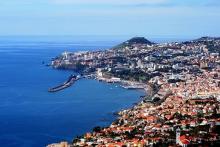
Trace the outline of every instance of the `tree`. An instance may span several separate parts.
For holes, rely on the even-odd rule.
[[[101,127],[99,126],[97,126],[93,128],[93,131],[97,133],[101,131]]]

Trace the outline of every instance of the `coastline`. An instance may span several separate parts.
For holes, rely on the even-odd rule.
[[[146,101],[146,99],[142,100],[136,104],[131,107],[127,109],[122,110],[118,112],[118,117],[107,127],[101,128],[103,127],[95,127],[91,133],[86,133],[81,139],[76,137],[73,141],[72,145],[75,146],[84,146],[86,142],[88,146],[89,145],[93,145],[89,142],[85,140],[89,140],[90,136],[93,136],[98,138],[100,132],[101,133],[107,134],[112,132],[115,133],[121,133],[123,134],[127,132],[132,134],[134,127],[135,126],[119,125],[124,123],[125,119],[131,115],[131,117],[135,117],[132,115],[136,115],[137,119],[146,119],[149,124],[154,123],[152,124],[156,126],[160,125],[156,123],[155,119],[159,117],[159,115],[154,112],[154,111],[158,109],[162,111],[158,113],[164,112],[163,107],[168,108],[176,110],[173,108],[175,105],[181,108],[182,107],[188,107],[189,104],[194,105],[194,101],[197,101],[197,99],[187,99],[189,100],[182,99],[174,94],[171,89],[164,89],[168,84],[169,83],[164,83],[162,87],[164,87],[153,91],[152,90],[153,95],[147,95],[145,96],[151,99]],[[138,140],[140,139],[132,140],[126,140],[131,144],[138,144],[142,146],[147,145],[151,145],[156,144],[162,142],[160,141],[165,142],[169,144],[174,144],[172,143],[176,141],[173,138],[168,141],[165,139],[160,138],[162,139],[152,140]],[[114,139],[113,142],[108,142],[108,140],[101,142],[97,142],[97,144],[101,144],[108,147],[113,146],[118,146],[120,147],[126,144],[122,141],[118,140],[118,141]],[[216,98],[209,98],[209,97],[205,99],[200,99],[199,101],[206,104],[208,102],[208,105],[210,105],[209,103],[213,103],[217,104],[219,103]],[[172,118],[180,112],[177,110],[173,112],[172,111],[171,115],[166,115],[166,112],[164,116],[166,120],[172,120]],[[173,129],[168,127],[170,126],[166,125],[162,125],[161,129],[170,131],[174,129],[178,129],[178,127],[182,127],[178,124],[176,124]],[[145,114],[138,114],[138,110],[142,109],[145,108],[145,111],[149,112]],[[160,95],[161,100],[156,100],[156,96],[157,96]],[[150,125],[145,127],[149,127],[152,132],[154,132]],[[214,144],[218,145],[218,140],[217,138],[215,143],[214,141]],[[64,145],[71,146],[66,142],[62,142],[66,144]],[[189,114],[194,115],[191,111],[189,111]],[[213,120],[211,119],[209,123],[212,123]],[[194,126],[194,124],[190,124],[190,126]],[[153,87],[149,85],[152,89],[154,89]],[[181,140],[177,138],[178,140],[182,141]],[[142,112],[143,111],[143,110],[139,111]],[[47,147],[51,147],[50,145]],[[152,110],[154,113],[151,112]],[[150,116],[147,115],[150,114]],[[219,120],[214,120],[217,121]]]
[[[121,82],[117,81],[113,81],[106,78],[101,78],[96,75],[92,74],[94,75],[85,75],[83,76],[84,78],[93,79],[101,82],[113,84],[114,83],[116,83],[124,89],[129,90],[140,90],[140,89],[144,91],[145,95],[141,96],[140,95],[137,99],[137,102],[133,103],[130,107],[125,109],[121,108],[120,109],[119,111],[116,111],[112,114],[116,117],[115,118],[108,127],[115,123],[120,119],[121,115],[125,112],[130,111],[139,105],[143,103],[148,103],[151,105],[153,105],[153,96],[158,93],[156,92],[159,90],[152,90],[154,89],[152,85],[153,84],[147,84],[130,81],[125,81]],[[69,143],[71,143],[66,141],[62,141],[59,143],[53,143],[46,146],[48,147],[69,147]],[[123,87],[123,83],[130,84],[130,86],[133,86],[134,82],[136,84],[143,84],[146,86],[143,88],[135,88],[135,87],[131,89]],[[100,126],[94,126],[93,129],[97,127],[105,128],[106,127]],[[82,134],[78,134],[79,136],[87,134],[86,133],[86,132]],[[73,140],[74,143],[74,140],[78,138],[79,137],[74,137]],[[113,79],[115,78],[114,76]],[[57,145],[59,146],[56,146]]]
[[[142,89],[147,92],[143,99],[132,107],[118,112],[118,117],[110,126],[102,128],[97,126],[90,132],[85,134],[79,138],[75,138],[71,144],[66,143],[66,146],[108,146],[106,147],[115,146],[148,146],[165,144],[169,146],[179,145],[198,144],[204,145],[209,143],[218,144],[220,140],[218,132],[214,128],[219,128],[220,114],[220,105],[219,101],[220,97],[220,81],[216,80],[220,78],[219,71],[219,54],[214,46],[220,46],[220,38],[215,38],[203,37],[199,39],[187,42],[180,43],[160,44],[151,43],[147,39],[140,37],[135,37],[107,51],[69,53],[65,52],[52,62],[53,67],[58,68],[64,68],[78,69],[88,73],[93,73],[92,77],[97,80],[109,83],[117,83],[126,89]],[[209,139],[203,135],[198,131],[202,131],[209,136]],[[204,132],[200,126],[208,125]],[[60,144],[52,144],[47,146],[49,147]]]
[[[84,75],[81,77],[85,77],[83,78],[82,79],[100,82],[106,85],[111,85],[115,84],[119,85],[116,87],[120,87],[126,91],[126,90],[137,91],[142,92],[140,93],[144,92],[144,94],[136,97],[132,97],[136,99],[134,103],[129,104],[129,106],[124,106],[123,108],[121,107],[114,110],[108,113],[109,117],[113,117],[114,118],[111,122],[108,118],[106,118],[109,122],[107,122],[111,124],[107,125],[97,125],[100,126],[102,128],[107,127],[116,121],[117,121],[118,117],[120,112],[128,109],[131,109],[137,105],[135,104],[138,104],[142,98],[146,93],[143,88],[142,90],[139,89],[132,89],[134,90],[128,89],[121,87],[119,83],[110,83],[102,80],[102,81],[99,80],[93,77],[93,76]],[[76,139],[78,135],[79,136],[83,136],[87,131],[83,132],[85,133],[77,134],[75,134],[75,138],[74,136],[71,140],[66,140],[63,142],[61,142],[61,147],[62,145],[71,144],[72,139]],[[105,122],[105,119],[104,117],[100,119],[101,122]],[[91,130],[95,127],[97,126],[93,125],[95,126],[91,127]],[[79,81],[81,80],[80,78]],[[50,146],[50,144],[48,145],[49,146]],[[52,145],[53,147],[53,144],[51,144]],[[72,86],[74,86],[73,84]],[[62,141],[61,139],[60,141]]]
[[[121,109],[120,111],[113,113],[119,116],[120,112],[125,110],[129,110],[131,109],[140,103],[145,102],[153,103],[153,97],[156,93],[157,94],[158,89],[154,89],[154,85],[152,84],[147,84],[138,82],[123,80],[118,80],[119,79],[115,77],[107,78],[100,77],[96,74],[91,74],[93,75],[87,75],[83,77],[87,78],[89,78],[88,77],[98,81],[106,83],[111,83],[109,84],[115,83],[120,84],[118,85],[124,89],[129,90],[139,90],[143,91],[145,95],[143,95],[138,98],[138,102],[137,102],[130,107],[131,108],[125,109]],[[116,118],[116,120],[112,122],[112,123],[116,121],[119,118]],[[140,89],[139,85],[143,86]],[[132,86],[132,88],[126,88],[129,87]],[[126,86],[123,85],[127,84],[126,85]],[[135,86],[138,85],[137,87]],[[117,80],[115,80],[116,78]]]

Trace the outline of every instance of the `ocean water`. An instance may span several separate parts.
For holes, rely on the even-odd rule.
[[[143,91],[126,90],[115,84],[107,84],[93,80],[83,79],[76,82],[72,87],[56,93],[48,93],[47,89],[65,81],[72,72],[70,71],[55,70],[42,64],[43,61],[47,63],[54,57],[64,51],[90,50],[110,48],[121,41],[113,41],[105,40],[97,41],[94,39],[83,39],[63,37],[0,37],[0,146],[9,147],[42,147],[50,143],[59,142],[63,140],[71,141],[75,135],[80,135],[91,130],[96,126],[105,126],[110,124],[115,118],[113,112],[130,107],[135,103],[139,101],[139,96],[144,95]]]

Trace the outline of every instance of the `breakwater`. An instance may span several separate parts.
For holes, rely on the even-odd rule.
[[[75,83],[75,80],[76,82],[79,78],[80,80],[80,77],[75,75],[71,75],[68,79],[67,81],[62,84],[55,87],[51,88],[48,89],[48,92],[57,92],[64,89],[69,87]]]

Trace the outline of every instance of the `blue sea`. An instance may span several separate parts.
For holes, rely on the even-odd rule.
[[[108,38],[106,39],[91,37],[49,37],[13,36],[15,37],[6,36],[0,38],[0,145],[6,147],[42,147],[48,144],[65,140],[70,141],[76,136],[92,130],[96,126],[106,126],[116,119],[113,113],[122,109],[131,107],[134,103],[140,101],[139,96],[144,95],[144,91],[126,90],[115,84],[109,84],[90,79],[83,79],[76,82],[72,87],[56,93],[47,93],[48,88],[55,86],[65,81],[73,71],[56,70],[41,63],[49,63],[51,59],[64,51],[95,50],[100,50],[109,48],[117,44],[123,40],[116,40]]]

